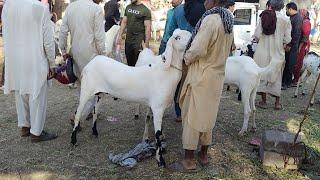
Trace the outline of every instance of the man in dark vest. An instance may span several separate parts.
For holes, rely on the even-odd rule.
[[[291,26],[292,26],[291,37],[292,38],[290,43],[288,44],[287,45],[285,51],[286,49],[285,61],[286,59],[285,67],[283,72],[282,85],[282,90],[284,90],[288,87],[291,87],[292,84],[293,68],[296,63],[297,55],[298,52],[301,33],[302,22],[303,22],[302,18],[299,14],[297,10],[297,5],[293,2],[291,2],[286,5],[286,12],[287,16],[290,16]]]

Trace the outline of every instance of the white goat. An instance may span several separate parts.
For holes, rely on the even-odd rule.
[[[191,34],[187,31],[176,29],[169,40],[164,55],[160,56],[147,56],[152,61],[158,61],[156,63],[138,67],[131,67],[104,56],[97,56],[86,65],[82,72],[80,102],[75,117],[75,124],[71,139],[71,144],[76,144],[77,140],[76,136],[79,126],[80,119],[85,105],[89,100],[99,94],[106,93],[125,100],[134,101],[147,104],[152,109],[154,120],[154,125],[157,149],[156,152],[156,157],[159,166],[165,166],[165,162],[162,155],[163,151],[162,142],[162,119],[164,111],[173,99],[175,89],[181,77],[182,62],[185,49]],[[100,103],[101,103],[99,96],[93,113],[93,134],[97,136],[96,124],[97,114]],[[141,52],[143,54],[148,49],[146,49]]]
[[[116,42],[116,38],[117,38],[120,27],[119,25],[115,25],[113,26],[105,33],[106,35],[105,34],[106,40],[105,44],[106,50],[106,54],[109,58],[115,51]]]
[[[266,73],[272,68],[273,68],[274,64],[272,63],[268,66],[264,68],[260,68],[254,61],[251,57],[245,56],[233,56],[228,58],[226,62],[225,73],[225,79],[224,84],[233,84],[239,87],[239,88],[242,93],[242,101],[244,108],[244,120],[242,128],[239,133],[239,135],[243,135],[247,131],[248,127],[248,123],[251,112],[253,113],[253,129],[256,130],[255,115],[256,110],[255,105],[255,101],[257,89],[259,85],[261,76]],[[141,66],[145,64],[152,63],[156,63],[154,62],[146,61],[146,58],[141,58],[140,55],[136,66]],[[149,56],[154,53],[150,49],[141,54],[142,57]],[[145,128],[145,133],[149,132],[147,131],[147,124]],[[149,115],[149,109],[146,114]],[[145,121],[147,122],[147,117]],[[241,74],[241,76],[238,75]]]
[[[320,56],[313,52],[309,52],[304,58],[303,62],[303,66],[301,70],[301,72],[303,72],[297,83],[297,87],[296,88],[294,97],[296,98],[298,96],[299,86],[302,81],[302,95],[305,95],[305,84],[309,77],[312,76],[316,79],[320,72]],[[310,104],[313,105],[314,103],[314,96],[313,96]]]
[[[256,108],[255,105],[255,101],[257,89],[259,85],[261,76],[264,71],[266,71],[266,68],[260,68],[254,61],[251,57],[245,56],[233,56],[228,58],[226,62],[225,75],[225,79],[224,84],[233,84],[239,87],[242,94],[242,101],[244,108],[244,120],[242,128],[239,133],[239,135],[243,135],[247,131],[249,118],[252,111],[253,117],[252,116],[253,123],[253,129],[256,130],[255,115]]]

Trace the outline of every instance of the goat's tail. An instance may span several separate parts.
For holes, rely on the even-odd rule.
[[[272,83],[276,81],[278,77],[279,72],[282,70],[282,67],[284,63],[284,61],[275,60],[271,60],[270,64],[267,66],[263,68],[260,68],[259,66],[258,71],[259,75],[262,80],[265,80]]]

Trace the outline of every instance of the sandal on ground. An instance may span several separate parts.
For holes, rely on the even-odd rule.
[[[266,103],[262,103],[261,101],[257,103],[256,106],[262,109],[267,109],[267,104]]]
[[[189,169],[185,167],[184,163],[183,165],[183,159],[182,161],[178,161],[174,163],[169,165],[168,168],[170,170],[175,172],[188,173],[195,173],[199,171],[200,169],[197,168],[196,165],[193,167]]]

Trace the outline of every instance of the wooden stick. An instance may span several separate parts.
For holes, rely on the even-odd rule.
[[[296,144],[297,139],[302,129],[303,124],[307,118],[308,109],[309,109],[312,99],[312,98],[314,95],[320,78],[320,72],[319,74],[314,87],[311,95],[307,106],[304,112],[304,116],[302,121],[300,122],[299,129],[295,136],[293,144]]]

